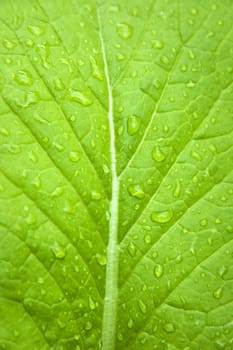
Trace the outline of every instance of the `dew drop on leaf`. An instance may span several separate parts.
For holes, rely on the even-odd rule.
[[[152,151],[152,157],[155,161],[160,162],[164,160],[165,159],[165,155],[164,154],[161,150],[159,146],[155,146]]]
[[[96,259],[99,265],[101,266],[105,266],[107,264],[107,260],[105,255],[97,254],[96,257]]]
[[[138,304],[140,311],[144,314],[148,313],[147,312],[147,307],[145,303],[140,299],[138,300]]]
[[[136,255],[136,249],[135,245],[131,242],[130,242],[127,249],[130,255],[133,257]]]
[[[156,49],[162,49],[164,46],[163,42],[159,40],[155,39],[157,40],[153,40],[152,43],[152,47]]]
[[[85,95],[83,92],[75,90],[70,90],[69,93],[69,97],[71,101],[74,101],[79,103],[83,105],[84,106],[89,106],[93,103],[92,99]]]
[[[133,32],[132,29],[132,27],[128,24],[124,23],[121,23],[117,24],[117,32],[119,36],[123,39],[127,39],[131,37]]]
[[[173,215],[173,211],[171,210],[168,210],[164,211],[156,211],[152,212],[151,217],[152,221],[160,223],[166,223],[170,221],[172,219]]]
[[[29,32],[36,36],[39,36],[43,34],[44,30],[44,28],[40,26],[36,26],[30,25],[27,27]]]
[[[31,85],[32,83],[32,77],[30,73],[31,72],[29,72],[25,70],[19,70],[15,75],[14,77],[17,82],[21,85]]]
[[[160,278],[163,274],[163,266],[160,264],[156,264],[154,268],[154,273],[157,278]]]
[[[61,187],[57,187],[51,194],[52,199],[54,197],[58,197],[62,195],[63,193],[63,188]]]
[[[6,39],[3,41],[3,46],[7,49],[9,50],[14,48],[16,45],[13,41]]]
[[[128,191],[130,195],[138,199],[143,199],[145,196],[144,190],[142,186],[143,185],[137,184],[130,184],[127,188]]]
[[[91,199],[94,200],[100,200],[102,196],[101,195],[100,193],[94,190],[92,191],[91,192]]]
[[[222,287],[221,287],[217,289],[213,292],[213,297],[216,299],[220,299],[222,295]]]
[[[128,321],[127,325],[130,330],[132,328],[134,323],[132,318],[131,317]]]
[[[132,115],[128,117],[127,122],[127,131],[130,136],[131,136],[137,133],[137,132],[140,128],[141,122],[141,118],[137,116],[133,115]]]
[[[144,237],[144,242],[148,244],[152,243],[151,242],[151,235],[150,234],[146,234]]]
[[[94,310],[96,308],[96,304],[94,300],[89,296],[89,306],[91,310]]]
[[[175,327],[173,323],[166,323],[163,327],[163,328],[167,333],[171,333],[175,332]]]
[[[70,151],[69,154],[69,159],[73,162],[78,162],[80,158],[78,153],[75,151]]]
[[[90,56],[90,60],[92,72],[92,76],[97,79],[101,81],[103,80],[103,75],[100,68],[97,63],[95,58],[92,56]]]

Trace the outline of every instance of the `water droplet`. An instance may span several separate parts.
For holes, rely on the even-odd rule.
[[[29,213],[27,217],[26,216],[25,221],[28,225],[32,225],[36,223],[36,218],[34,214],[30,213]]]
[[[29,159],[34,163],[37,163],[38,162],[38,158],[36,153],[34,151],[30,151],[28,155]]]
[[[73,162],[78,162],[80,158],[78,153],[75,151],[70,151],[69,154],[69,159]]]
[[[177,179],[176,182],[176,186],[174,190],[173,195],[175,198],[178,198],[180,194],[180,192],[181,186],[179,181]]]
[[[27,27],[29,32],[36,36],[41,36],[39,35],[43,34],[44,30],[45,29],[39,26],[34,26],[30,25]]]
[[[9,50],[14,48],[16,45],[13,41],[6,39],[3,41],[3,46],[7,49]]]
[[[9,136],[10,134],[8,130],[4,128],[0,128],[0,134],[3,136]]]
[[[134,324],[133,320],[131,317],[128,321],[127,325],[129,329],[133,329],[132,328]]]
[[[194,59],[195,57],[195,56],[192,50],[189,50],[188,53],[190,59]]]
[[[91,322],[89,321],[87,321],[85,326],[85,330],[91,330],[93,326]]]
[[[103,164],[102,167],[105,174],[109,174],[110,170],[108,166],[105,164]]]
[[[21,151],[21,146],[19,145],[13,144],[9,144],[7,148],[10,153],[15,154],[19,154]]]
[[[96,78],[101,81],[103,80],[103,75],[98,65],[97,64],[96,59],[92,56],[91,55],[90,60],[92,70],[92,74],[94,78]]]
[[[160,162],[164,160],[165,158],[165,156],[160,149],[159,146],[155,146],[152,151],[152,157],[155,161]]]
[[[157,278],[160,278],[163,274],[163,266],[160,264],[156,264],[154,268],[154,273]]]
[[[117,32],[120,37],[124,39],[127,39],[131,37],[133,32],[132,29],[132,27],[128,24],[124,23],[121,23],[117,24]]]
[[[61,144],[55,141],[54,140],[53,145],[59,152],[61,152],[65,149],[64,145]]]
[[[207,226],[207,222],[208,224],[207,219],[203,219],[200,221],[200,225],[203,227]]]
[[[34,41],[30,39],[28,39],[26,40],[26,44],[29,48],[30,47],[34,46]]]
[[[107,260],[105,255],[103,255],[97,254],[96,257],[96,259],[99,265],[104,266],[107,264]]]
[[[56,259],[60,259],[60,260],[64,259],[66,254],[65,250],[61,248],[59,244],[56,241],[51,247],[51,249]]]
[[[220,299],[222,295],[222,292],[223,288],[221,287],[217,289],[213,292],[213,295],[215,299]]]
[[[148,244],[152,243],[151,242],[151,235],[150,234],[146,234],[144,237],[144,242]]]
[[[63,192],[63,188],[62,187],[58,187],[51,193],[51,197],[57,197],[61,196]]]
[[[130,195],[138,199],[143,199],[145,195],[144,189],[143,189],[142,185],[138,184],[130,184],[127,188],[128,191]]]
[[[164,46],[163,42],[159,40],[153,40],[152,43],[152,47],[156,49],[162,49]]]
[[[41,180],[39,176],[37,176],[37,177],[33,179],[31,183],[38,189],[41,187]]]
[[[31,73],[25,70],[19,70],[15,75],[14,77],[17,82],[21,85],[31,85],[32,83],[32,78]]]
[[[170,61],[168,57],[166,56],[162,56],[161,55],[160,60],[163,64],[168,65],[170,64]]]
[[[91,310],[94,310],[96,307],[96,303],[89,295],[89,306]]]
[[[75,212],[75,206],[71,204],[71,202],[67,200],[65,200],[64,204],[63,211],[68,214],[74,214]]]
[[[196,151],[192,151],[191,154],[192,157],[197,160],[200,161],[203,159],[201,155],[197,152]]]
[[[118,332],[117,334],[117,338],[119,341],[123,341],[123,336],[121,332]]]
[[[163,327],[163,328],[166,332],[171,333],[175,332],[175,327],[173,323],[166,323]]]
[[[146,305],[143,301],[139,299],[138,301],[138,305],[140,309],[143,314],[146,314],[147,310],[147,306]]]
[[[102,196],[100,195],[102,194],[96,191],[91,191],[91,199],[94,200],[100,200]]]
[[[160,223],[166,223],[170,221],[172,219],[173,215],[173,211],[171,210],[167,210],[165,211],[156,211],[152,212],[152,213],[151,217],[152,221]]]
[[[69,92],[69,96],[71,100],[79,103],[83,105],[84,106],[90,106],[92,103],[93,102],[92,99],[87,96],[82,92],[75,90],[70,90]]]
[[[137,132],[140,128],[141,122],[141,118],[137,116],[133,115],[132,115],[128,117],[127,124],[127,131],[130,136],[131,136],[137,133]]]
[[[60,90],[58,91],[64,90],[65,87],[62,80],[58,77],[57,76],[54,80],[54,83],[55,89]]]
[[[196,84],[191,80],[185,85],[189,88],[191,88],[195,87]]]
[[[182,64],[180,67],[181,72],[186,72],[188,68],[187,64]]]
[[[121,53],[117,53],[116,57],[118,61],[119,60],[120,61],[125,59],[125,56]]]
[[[216,224],[220,224],[221,223],[221,219],[220,218],[216,218],[215,221]]]
[[[136,249],[135,245],[131,242],[130,242],[127,249],[128,249],[129,254],[133,257],[136,255]]]

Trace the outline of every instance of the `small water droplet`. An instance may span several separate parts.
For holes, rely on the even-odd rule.
[[[27,27],[29,32],[36,36],[39,36],[43,34],[44,30],[45,29],[40,26],[36,26],[30,25]]]
[[[138,303],[139,308],[143,314],[146,314],[147,310],[147,307],[145,303],[140,299],[139,298]]]
[[[96,259],[99,265],[104,266],[107,264],[107,260],[105,255],[97,254],[96,257]]]
[[[159,40],[155,39],[157,40],[153,40],[152,43],[152,47],[156,49],[162,49],[164,46],[163,42]]]
[[[57,77],[54,79],[54,83],[55,89],[60,90],[58,91],[64,90],[65,87],[62,80],[60,79],[62,78]]]
[[[87,321],[85,325],[85,330],[91,330],[93,326],[91,322],[89,321]]]
[[[117,338],[119,341],[123,341],[123,336],[121,332],[118,332],[117,334]]]
[[[164,160],[165,158],[165,156],[163,152],[161,151],[159,146],[155,146],[152,151],[152,157],[155,161],[160,162]]]
[[[78,153],[75,151],[70,151],[69,154],[69,159],[73,162],[78,162],[80,158]]]
[[[92,191],[91,192],[91,199],[94,200],[100,200],[102,196],[100,195],[102,194],[94,190]]]
[[[176,181],[176,186],[174,190],[173,195],[175,198],[178,198],[180,194],[181,186],[179,181],[177,179]]]
[[[63,211],[68,214],[74,214],[75,212],[75,206],[71,204],[71,202],[67,200],[65,200],[63,208]]]
[[[131,242],[130,242],[127,249],[130,255],[133,257],[136,255],[136,249],[135,245]]]
[[[101,81],[103,80],[103,75],[100,69],[100,68],[97,63],[95,58],[92,56],[91,55],[90,60],[92,70],[92,74],[94,78],[96,78]]]
[[[197,160],[200,161],[203,159],[201,155],[197,152],[196,151],[192,151],[191,154],[192,157]]]
[[[131,37],[133,32],[132,27],[128,24],[124,23],[120,23],[118,24],[117,25],[117,32],[119,36],[123,39],[127,39]]]
[[[28,154],[29,159],[34,163],[37,163],[38,162],[38,158],[37,154],[33,151],[30,151]]]
[[[52,145],[60,152],[61,152],[65,149],[64,145],[61,144],[55,141],[54,141]]]
[[[110,170],[108,166],[105,164],[103,164],[102,167],[105,174],[109,174]]]
[[[7,49],[9,50],[14,48],[16,45],[13,41],[6,39],[3,41],[3,46]]]
[[[215,299],[220,299],[222,295],[222,292],[223,288],[221,287],[217,289],[213,292],[213,295]]]
[[[188,53],[190,59],[194,59],[195,57],[195,55],[192,50],[189,50]]]
[[[163,64],[168,65],[170,64],[170,61],[168,57],[166,56],[162,56],[161,55],[160,60]]]
[[[15,74],[14,79],[21,85],[31,85],[32,83],[32,78],[31,73],[25,70],[20,70]]]
[[[26,44],[29,48],[30,47],[34,46],[34,41],[30,39],[28,39],[26,40]]]
[[[89,306],[91,310],[97,309],[96,308],[96,303],[89,295]]]
[[[163,328],[167,333],[171,333],[175,332],[175,327],[173,323],[166,323],[163,327]]]
[[[15,154],[19,154],[21,151],[21,146],[19,145],[13,144],[9,144],[7,148],[10,153]]]
[[[93,103],[92,99],[85,95],[83,92],[75,90],[70,90],[69,92],[69,96],[70,100],[77,102],[83,105],[84,106],[89,106]]]
[[[3,136],[9,136],[10,135],[9,131],[5,128],[0,128],[0,134]]]
[[[160,278],[163,274],[163,266],[160,264],[156,264],[154,268],[154,273],[157,278]]]
[[[51,249],[56,259],[60,259],[60,260],[64,259],[66,254],[65,250],[61,248],[59,244],[56,241],[51,247]]]
[[[51,197],[58,197],[62,195],[63,193],[63,188],[62,187],[58,187],[51,193]]]
[[[207,222],[208,224],[207,219],[203,218],[205,219],[201,219],[200,221],[200,225],[203,227],[207,226]]]
[[[41,188],[41,180],[39,176],[37,176],[37,177],[33,179],[31,183],[38,189]]]
[[[173,215],[173,211],[171,210],[167,210],[163,211],[156,211],[152,212],[151,217],[152,221],[160,223],[166,223],[170,221],[172,219]]]
[[[180,71],[182,72],[186,72],[188,68],[187,64],[182,64],[180,67]]]
[[[119,60],[120,61],[125,59],[125,56],[121,53],[117,53],[116,57],[118,61]]]
[[[141,118],[137,116],[133,115],[132,115],[128,117],[127,124],[127,131],[130,136],[131,136],[137,133],[137,132],[140,128],[141,122]]]
[[[144,242],[148,244],[152,243],[151,242],[151,235],[150,234],[146,234],[144,237]]]
[[[130,195],[138,199],[143,199],[145,195],[144,189],[143,189],[142,185],[138,184],[130,184],[127,188],[128,191]]]
[[[133,320],[131,317],[128,321],[127,325],[129,329],[132,329],[134,324]]]
[[[25,221],[28,225],[32,225],[36,223],[36,218],[34,214],[30,213],[29,213],[27,217],[26,216]]]

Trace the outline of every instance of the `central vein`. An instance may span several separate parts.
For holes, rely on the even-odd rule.
[[[103,38],[102,26],[101,23],[100,18],[98,15],[101,47],[108,93],[108,114],[110,137],[111,170],[112,183],[111,192],[112,193],[110,205],[109,237],[107,252],[106,282],[105,291],[105,295],[103,315],[102,334],[102,350],[113,350],[115,346],[116,319],[117,311],[118,283],[118,259],[119,255],[118,248],[118,239],[117,235],[118,231],[118,213],[119,191],[119,180],[117,175],[116,160],[115,135],[113,109],[113,98],[106,55],[106,50]]]

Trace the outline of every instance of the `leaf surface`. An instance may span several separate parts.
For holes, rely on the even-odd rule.
[[[232,171],[233,95],[232,4],[231,0],[205,1],[137,1],[30,0],[1,1],[0,6],[0,177],[0,350],[107,350],[122,349],[163,350],[232,349],[233,330],[232,323],[233,308],[232,293],[233,176]]]

